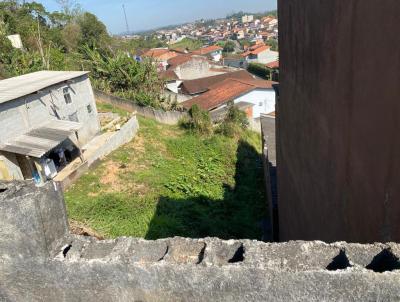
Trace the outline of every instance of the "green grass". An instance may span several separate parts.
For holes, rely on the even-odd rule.
[[[124,110],[110,104],[104,103],[96,103],[96,105],[98,112],[110,112],[115,113],[122,117],[127,117],[131,114],[130,113]]]
[[[117,150],[105,159],[95,168],[78,180],[66,193],[67,210],[71,219],[81,222],[106,237],[131,236],[152,239],[179,236],[198,238],[209,236],[215,236],[226,239],[235,238],[261,239],[261,222],[266,213],[263,186],[263,175],[260,154],[261,144],[259,135],[248,131],[240,141],[218,135],[206,139],[171,126],[162,125],[147,119],[139,118],[140,131],[133,141]]]
[[[190,51],[192,51],[200,48],[205,44],[199,40],[192,39],[188,38],[185,38],[179,42],[175,43],[171,45],[170,46],[171,49],[177,49],[181,48],[183,49],[187,49]]]

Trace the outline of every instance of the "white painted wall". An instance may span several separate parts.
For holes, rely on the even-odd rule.
[[[253,111],[253,118],[259,118],[261,113],[269,113],[275,111],[275,93],[274,89],[257,89],[246,94],[234,100],[234,104],[241,102],[246,102],[254,104]]]

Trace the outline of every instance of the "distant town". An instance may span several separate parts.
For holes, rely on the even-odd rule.
[[[178,52],[184,52],[197,51],[198,54],[209,54],[211,59],[215,62],[220,62],[224,65],[241,68],[247,68],[249,63],[259,63],[274,68],[278,68],[278,20],[276,15],[276,11],[259,14],[251,14],[239,13],[233,14],[222,19],[212,20],[201,20],[176,26],[163,28],[140,35],[123,35],[122,38],[127,40],[134,39],[157,39],[168,46],[163,48]],[[213,45],[215,48],[205,48]]]

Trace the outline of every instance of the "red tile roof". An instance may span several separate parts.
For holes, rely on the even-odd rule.
[[[174,80],[178,80],[179,78],[175,72],[174,70],[170,69],[166,70],[159,73],[159,78],[167,81]]]
[[[173,57],[177,56],[177,53],[174,52],[169,50],[170,49],[158,48],[154,48],[156,49],[151,49],[144,53],[143,56],[146,57],[150,57],[160,59],[160,58],[165,59],[173,58]]]
[[[241,55],[244,57],[246,57],[251,54],[254,55],[256,55],[262,52],[269,50],[271,47],[272,46],[264,45],[257,45],[250,48],[246,52]]]
[[[205,55],[219,50],[223,50],[224,49],[216,45],[214,45],[212,46],[204,47],[199,49],[192,52],[194,54],[201,55]]]
[[[225,79],[232,78],[246,80],[253,80],[254,78],[250,73],[245,70],[239,70],[241,71],[230,72],[214,76],[197,79],[191,80],[187,80],[183,82],[181,87],[183,93],[188,94],[196,94],[201,93],[207,91],[209,87],[225,80]]]
[[[217,108],[222,105],[239,97],[242,95],[258,88],[266,89],[268,88],[272,88],[272,86],[275,82],[270,81],[258,80],[252,80],[227,79],[221,82],[209,87],[210,90],[199,96],[189,100],[181,103],[186,109],[190,109],[195,103],[204,110],[211,110]]]
[[[279,68],[279,61],[275,61],[273,62],[268,63],[267,62],[266,67],[271,68]]]
[[[168,60],[168,64],[170,65],[170,68],[175,68],[175,67],[183,64],[193,59],[194,58],[202,60],[206,60],[207,59],[199,56],[194,56],[191,54],[180,54]]]

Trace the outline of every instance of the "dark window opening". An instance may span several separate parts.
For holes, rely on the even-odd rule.
[[[70,92],[68,87],[64,87],[66,88],[63,88],[63,92],[64,98],[66,104],[71,104],[72,102],[72,100]]]
[[[92,113],[92,107],[89,103],[89,105],[87,105],[87,110],[89,114]]]

